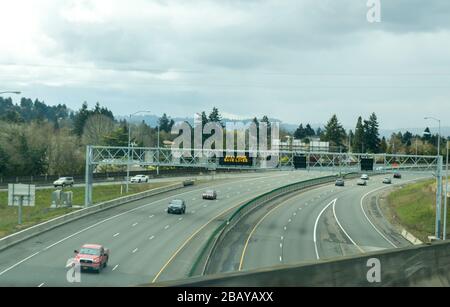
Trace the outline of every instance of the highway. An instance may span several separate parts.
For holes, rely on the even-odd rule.
[[[410,246],[409,242],[404,239],[384,218],[378,209],[378,197],[380,193],[396,185],[426,177],[426,175],[404,174],[403,179],[393,181],[393,185],[386,185],[382,183],[383,176],[372,177],[367,186],[356,186],[356,180],[348,180],[345,187],[335,187],[333,183],[319,187],[283,198],[254,211],[239,222],[239,227],[227,234],[223,243],[211,259],[208,274],[266,268],[280,265],[304,263],[379,250]]]
[[[47,232],[0,252],[0,286],[25,286],[34,287],[57,286],[131,286],[169,279],[185,278],[195,258],[195,253],[191,253],[193,258],[180,262],[173,261],[183,248],[199,248],[188,244],[195,234],[202,232],[208,237],[210,230],[220,215],[229,212],[245,201],[277,187],[312,178],[329,175],[323,172],[290,171],[258,173],[252,176],[218,180],[148,198],[134,202],[87,217]],[[111,249],[111,257],[107,268],[100,274],[83,273],[81,283],[68,283],[66,279],[66,261],[73,256],[73,251],[87,243],[97,243]],[[183,216],[168,215],[165,211],[170,200],[181,197],[187,201],[187,214]],[[201,193],[209,187],[218,190],[218,201],[206,201],[201,199]],[[172,274],[164,275],[169,268]]]

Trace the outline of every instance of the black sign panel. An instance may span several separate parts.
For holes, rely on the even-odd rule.
[[[362,158],[361,161],[361,171],[373,171],[374,169],[374,159],[366,158]]]
[[[235,156],[228,155],[224,155],[224,157],[219,158],[219,164],[222,166],[253,166],[253,157],[251,157],[247,154],[243,155],[239,155]]]
[[[307,160],[306,156],[294,156],[294,160],[293,161],[295,170],[296,169],[306,169],[307,167]]]

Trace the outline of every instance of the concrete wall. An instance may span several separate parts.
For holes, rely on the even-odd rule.
[[[289,286],[293,287],[306,286],[312,287],[321,286],[331,287],[340,286],[372,287],[389,286],[402,286],[406,287],[415,286],[450,286],[450,242],[439,242],[432,245],[426,245],[373,253],[355,257],[348,257],[333,261],[325,261],[318,263],[279,267],[242,273],[235,273],[194,278],[184,281],[157,284],[156,286],[173,286],[206,287],[224,286],[247,287],[272,287]],[[381,283],[371,283],[366,279],[370,267],[367,266],[368,260],[373,258],[378,259],[381,265]]]
[[[0,251],[10,247],[18,243],[33,237],[42,233],[84,217],[134,201],[138,200],[159,194],[179,189],[183,187],[182,182],[167,186],[155,189],[116,199],[98,204],[84,209],[78,210],[43,223],[34,226],[0,239]]]

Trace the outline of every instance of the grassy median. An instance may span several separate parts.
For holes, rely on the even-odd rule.
[[[389,216],[393,219],[395,223],[401,225],[408,231],[424,242],[427,241],[428,236],[435,234],[435,222],[436,182],[434,179],[406,185],[397,189],[390,193],[387,198]],[[448,219],[450,218],[450,214],[448,214]]]
[[[51,219],[78,209],[50,209],[51,201],[51,194],[55,189],[36,190],[36,207],[24,207],[22,211],[22,225],[18,226],[18,207],[8,207],[8,197],[7,192],[0,192],[0,238],[31,226]],[[99,203],[105,201],[114,199],[122,196],[134,194],[145,191],[172,184],[174,184],[169,182],[155,183],[130,185],[130,190],[128,194],[121,194],[121,185],[115,185],[94,186],[93,191],[93,203]],[[73,191],[73,205],[83,206],[84,202],[84,197],[85,193],[84,188],[68,188],[64,191]],[[124,185],[122,190],[125,191]]]

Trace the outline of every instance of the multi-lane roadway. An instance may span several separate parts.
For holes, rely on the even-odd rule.
[[[184,249],[193,248],[190,243],[199,232],[207,236],[222,215],[229,212],[244,202],[262,193],[287,184],[326,175],[328,173],[284,171],[286,172],[270,172],[209,182],[137,201],[84,218],[47,232],[0,252],[0,286],[29,286],[34,287],[57,286],[128,286],[144,284],[151,282],[186,277],[196,257],[196,252],[192,252],[192,260],[174,261]],[[108,267],[100,274],[81,274],[81,283],[69,283],[66,278],[67,270],[65,266],[68,260],[74,256],[73,251],[86,243],[101,243],[112,251]],[[166,213],[168,202],[176,198],[181,198],[187,201],[187,214],[182,216],[170,215]],[[215,188],[219,196],[216,201],[201,200],[201,193],[208,188]]]
[[[377,176],[370,179],[367,186],[357,186],[356,180],[348,180],[345,187],[336,187],[332,184],[326,185],[283,198],[252,212],[241,220],[237,228],[229,232],[212,257],[208,270],[209,274],[225,272],[238,271],[266,268],[281,265],[315,261],[411,245],[384,218],[383,214],[378,207],[378,198],[381,193],[394,186],[427,177],[422,174],[417,175],[407,174],[400,180],[394,180],[392,185],[386,185],[382,183],[383,177]]]

